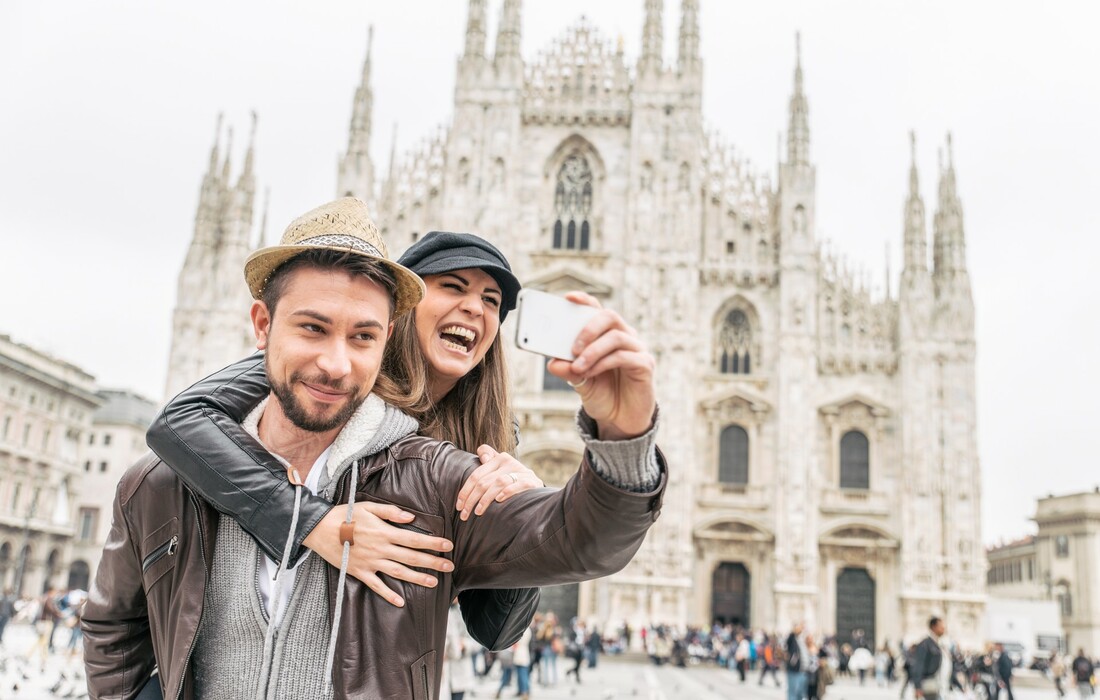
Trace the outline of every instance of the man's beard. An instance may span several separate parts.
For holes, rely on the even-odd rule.
[[[319,417],[312,415],[302,404],[292,390],[294,384],[302,382],[343,392],[347,390],[342,382],[334,382],[323,374],[308,378],[299,372],[293,372],[288,383],[281,383],[272,376],[269,369],[265,367],[269,384],[285,415],[297,428],[311,432],[327,432],[341,426],[346,423],[366,398],[360,395],[359,387],[346,395],[346,404],[330,417]]]

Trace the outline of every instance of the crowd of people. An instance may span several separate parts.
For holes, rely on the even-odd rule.
[[[29,661],[37,660],[41,668],[49,655],[57,650],[60,639],[64,639],[64,652],[71,657],[76,656],[81,648],[82,634],[79,622],[86,595],[84,590],[66,590],[51,588],[40,596],[16,596],[11,589],[6,589],[0,598],[0,644],[3,644],[5,630],[10,623],[25,623],[33,626],[35,633],[35,643],[26,651],[25,658]],[[67,634],[67,638],[57,633],[60,628]]]
[[[1016,662],[1001,644],[988,643],[982,651],[966,651],[947,641],[944,620],[932,617],[927,637],[908,646],[885,641],[877,646],[858,629],[846,641],[830,635],[817,640],[798,624],[786,635],[716,623],[707,628],[689,627],[680,631],[660,624],[641,630],[642,643],[651,662],[657,665],[671,664],[682,667],[700,664],[714,664],[736,673],[739,681],[782,686],[781,678],[786,678],[789,700],[821,699],[837,677],[857,678],[860,685],[873,682],[880,688],[898,687],[899,698],[913,697],[931,700],[957,692],[966,697],[1014,699],[1013,684]],[[1073,688],[1083,700],[1096,694],[1098,659],[1091,658],[1080,648],[1075,655],[1052,654],[1049,663],[1037,665],[1053,684],[1060,699]]]

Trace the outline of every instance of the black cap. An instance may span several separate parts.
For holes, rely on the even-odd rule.
[[[502,323],[508,312],[516,307],[518,293],[522,286],[512,272],[508,261],[498,249],[487,241],[473,234],[432,231],[423,236],[400,256],[398,263],[411,270],[421,277],[472,268],[481,269],[492,277],[501,286],[502,296],[498,317]]]

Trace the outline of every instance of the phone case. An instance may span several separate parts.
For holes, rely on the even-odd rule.
[[[572,346],[577,336],[590,319],[599,312],[598,308],[573,303],[561,297],[536,290],[524,289],[519,293],[515,343],[520,349],[564,360],[573,360]]]

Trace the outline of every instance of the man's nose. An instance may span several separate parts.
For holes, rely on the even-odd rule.
[[[324,351],[318,356],[316,363],[319,369],[325,373],[330,379],[337,380],[347,376],[351,371],[351,362],[346,344],[340,339],[334,338],[331,342],[326,344]]]

